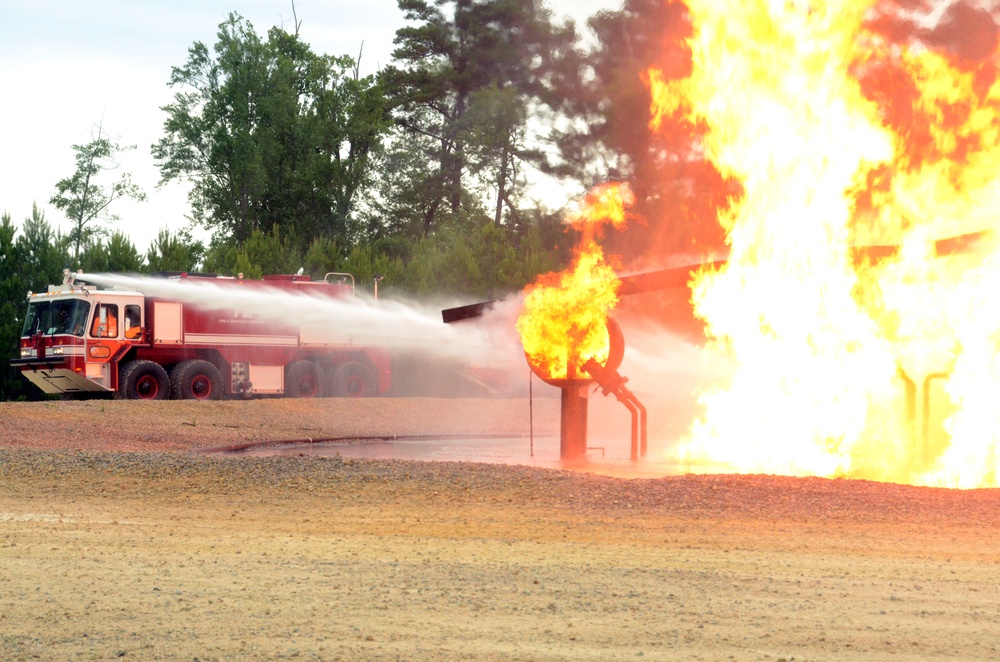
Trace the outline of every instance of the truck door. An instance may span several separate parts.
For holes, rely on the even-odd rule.
[[[141,306],[133,304],[125,306],[125,317],[124,332],[126,340],[141,340],[142,334]]]
[[[109,367],[109,360],[116,352],[120,344],[118,340],[120,336],[119,315],[119,305],[111,303],[100,303],[96,306],[87,339],[86,377],[100,384],[106,388],[110,388]]]

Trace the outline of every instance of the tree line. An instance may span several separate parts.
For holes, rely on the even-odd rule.
[[[182,230],[164,230],[142,251],[114,227],[116,200],[145,197],[126,174],[111,182],[117,154],[136,147],[118,145],[100,125],[90,143],[74,146],[76,171],[57,183],[49,202],[69,220],[70,230],[62,235],[35,208],[17,230],[6,212],[0,222],[1,355],[16,352],[26,293],[60,282],[63,267],[93,272],[203,271],[251,277],[304,270],[317,278],[330,271],[350,271],[363,290],[380,277],[379,296],[409,295],[491,299],[518,290],[541,273],[566,265],[575,239],[561,223],[563,209],[548,209],[533,198],[532,181],[540,176],[554,177],[581,192],[606,180],[629,180],[637,194],[636,215],[644,220],[629,233],[612,234],[606,241],[627,260],[663,249],[664,241],[682,250],[710,250],[722,242],[716,224],[698,219],[732,192],[698,155],[691,126],[654,138],[646,129],[650,115],[643,75],[650,63],[679,62],[669,74],[682,76],[688,22],[683,4],[658,0],[626,0],[620,10],[599,12],[587,21],[596,39],[585,43],[572,21],[556,22],[545,4],[536,0],[396,0],[407,22],[395,35],[393,61],[375,74],[362,76],[356,58],[316,53],[300,36],[297,16],[290,29],[274,27],[262,35],[236,12],[219,26],[215,44],[192,43],[185,62],[171,69],[168,84],[175,94],[167,106],[162,138],[150,147],[163,182],[190,182],[190,224]],[[0,398],[20,397],[25,393],[4,359]],[[198,229],[207,231],[207,242],[192,238]]]

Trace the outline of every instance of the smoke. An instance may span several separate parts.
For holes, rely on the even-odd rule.
[[[934,50],[944,51],[967,63],[982,61],[994,53],[998,43],[998,26],[995,17],[1000,11],[996,1],[977,2],[965,0],[939,2],[884,0],[877,7],[873,18],[869,23],[869,28],[896,43],[918,42]]]
[[[644,306],[659,293],[645,293],[627,297],[614,316],[621,327],[627,345],[619,373],[628,379],[627,386],[648,411],[648,462],[661,463],[667,451],[682,438],[702,412],[699,400],[702,393],[724,386],[735,370],[735,364],[725,356],[706,348],[704,335],[680,328],[665,326],[645,313]],[[601,397],[599,391],[590,397],[589,428],[591,440],[618,448],[626,444],[630,434],[631,416],[626,408],[611,396]]]

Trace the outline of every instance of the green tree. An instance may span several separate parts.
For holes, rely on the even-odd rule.
[[[79,259],[82,246],[91,238],[102,234],[103,229],[95,224],[100,221],[109,222],[117,221],[119,217],[111,212],[111,206],[117,200],[128,198],[139,201],[145,200],[145,193],[131,181],[131,173],[124,173],[115,181],[109,184],[102,184],[98,182],[102,174],[116,169],[120,166],[115,159],[119,153],[134,150],[135,146],[123,146],[116,143],[103,133],[103,125],[98,125],[96,134],[90,142],[84,145],[74,145],[76,169],[72,175],[56,183],[57,192],[49,202],[65,213],[72,226],[69,235],[73,248],[73,256]]]
[[[230,242],[216,242],[209,250],[205,259],[205,270],[212,272],[230,275],[242,273],[248,278],[258,278],[267,274],[293,274],[305,266],[302,254],[293,237],[282,233],[281,228],[275,224],[267,234],[259,230],[254,230],[249,238],[241,244]]]
[[[345,258],[338,247],[333,241],[317,239],[310,244],[304,258],[304,270],[316,280],[322,279],[331,272],[349,273],[354,276],[357,291],[374,295],[375,279],[379,278],[379,296],[390,294],[398,289],[403,280],[404,262],[398,251],[410,245],[393,241],[378,241],[356,244]]]
[[[379,286],[379,296],[383,297],[392,293],[400,281],[404,269],[402,261],[398,258],[391,258],[371,244],[365,244],[354,247],[343,263],[342,271],[353,274],[357,291],[370,295],[374,295],[375,285],[375,279],[378,278]]]
[[[0,218],[0,399],[9,400],[21,397],[25,390],[26,383],[17,370],[10,367],[9,361],[19,356],[19,340],[26,307],[25,297],[29,288],[24,276],[23,260],[15,242],[16,230],[9,214],[5,212]]]
[[[553,254],[543,248],[542,235],[538,229],[532,228],[523,237],[491,223],[484,223],[476,232],[445,238],[439,235],[422,240],[416,245],[413,256],[402,275],[403,290],[422,296],[437,295],[474,297],[484,299],[500,298],[520,289],[534,280],[538,274],[556,269],[559,265]]]
[[[125,234],[119,231],[114,231],[106,242],[100,238],[90,241],[83,247],[79,261],[79,268],[90,273],[112,272],[123,273],[132,273],[139,272],[143,266],[143,258]]]
[[[385,71],[386,87],[394,101],[396,119],[402,130],[388,162],[389,172],[402,186],[379,197],[393,222],[401,223],[411,235],[428,236],[451,220],[461,220],[484,214],[485,189],[493,188],[493,202],[489,206],[495,223],[501,223],[505,206],[513,222],[517,221],[516,189],[519,182],[518,162],[537,160],[540,155],[526,147],[526,120],[533,101],[546,97],[543,84],[551,51],[558,51],[572,36],[572,31],[553,29],[549,12],[532,0],[397,0],[406,18],[414,24],[397,30],[395,64]],[[472,207],[462,215],[462,207]]]
[[[540,159],[540,152],[526,148],[527,125],[527,106],[517,95],[513,87],[500,88],[495,85],[473,92],[469,110],[463,119],[463,129],[470,172],[489,184],[494,192],[493,221],[498,227],[506,220],[509,225],[519,225],[522,221],[518,203],[511,196],[523,182],[521,175],[523,164]]]
[[[68,249],[70,243],[66,236],[54,231],[37,205],[33,205],[32,215],[24,221],[21,234],[16,238],[16,247],[21,259],[22,273],[28,288],[35,292],[45,292],[48,285],[62,283],[62,269],[70,268],[71,260]]]
[[[160,230],[156,238],[152,241],[146,254],[146,264],[149,272],[189,272],[196,271],[205,253],[204,245],[199,241],[194,241],[189,233],[185,231],[174,233],[165,228]]]
[[[310,243],[303,260],[304,271],[309,274],[315,279],[321,279],[328,273],[341,270],[343,259],[340,248],[335,240],[329,239],[316,238]]]
[[[346,251],[358,231],[352,220],[356,197],[369,174],[369,156],[390,124],[386,100],[377,76],[361,77],[352,58],[317,55],[294,34],[272,27],[265,42],[254,32],[252,24],[233,13],[220,27],[213,55],[201,41],[191,47],[186,65],[172,69],[170,86],[180,88],[166,110],[165,136],[152,147],[164,181],[187,178],[193,182],[191,197],[194,218],[213,231],[217,239],[242,244],[258,232],[268,232],[277,225],[306,242],[315,236],[335,239]]]

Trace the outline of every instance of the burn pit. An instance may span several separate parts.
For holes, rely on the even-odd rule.
[[[572,365],[577,355],[570,348],[573,343],[567,343],[567,373],[573,377],[552,377],[546,367],[526,352],[526,360],[533,373],[545,382],[560,389],[560,457],[564,460],[580,460],[588,454],[588,394],[595,381],[606,395],[613,394],[633,413],[631,455],[632,462],[646,455],[647,448],[646,429],[646,410],[631,391],[624,385],[627,380],[618,373],[625,351],[625,342],[620,326],[614,319],[609,317],[604,326],[608,349],[607,357],[602,364],[593,358],[588,358],[579,366]]]

